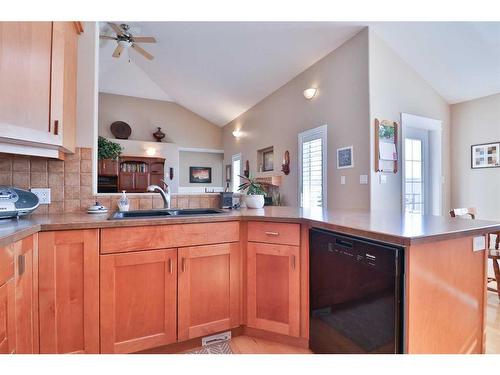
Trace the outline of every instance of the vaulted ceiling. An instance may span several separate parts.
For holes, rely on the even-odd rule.
[[[370,26],[380,36],[442,96],[450,103],[454,103],[500,92],[500,23],[371,23],[309,22],[131,22],[131,32],[136,35],[154,36],[159,43],[141,45],[156,58],[150,62],[133,51],[127,51],[119,60],[111,57],[115,45],[115,41],[100,41],[100,91],[176,102],[219,126],[223,126],[247,110],[318,60],[339,46],[366,26]],[[101,32],[111,35],[106,23],[101,23]]]

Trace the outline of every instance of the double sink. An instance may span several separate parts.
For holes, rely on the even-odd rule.
[[[108,218],[108,220],[115,220],[139,218],[147,218],[170,217],[195,216],[212,215],[216,215],[225,213],[225,211],[217,209],[206,209],[160,209],[146,210],[124,211],[122,212],[118,211]]]

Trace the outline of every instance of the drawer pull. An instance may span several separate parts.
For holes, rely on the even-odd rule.
[[[279,236],[279,232],[275,232],[267,231],[264,233],[269,236]]]
[[[172,274],[173,274],[173,263],[171,258],[169,258],[169,273]]]

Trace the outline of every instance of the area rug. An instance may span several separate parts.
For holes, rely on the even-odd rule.
[[[224,342],[208,345],[198,349],[196,349],[192,351],[187,352],[184,354],[233,354],[233,353],[229,344],[229,341],[224,341]]]

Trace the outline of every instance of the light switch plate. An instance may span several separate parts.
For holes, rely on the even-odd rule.
[[[345,176],[341,176],[341,184],[344,185],[346,184],[346,177]]]
[[[39,199],[39,203],[42,204],[50,204],[51,202],[51,193],[50,195],[51,189],[49,188],[33,188],[29,190],[36,195]]]
[[[486,246],[486,241],[485,236],[478,236],[473,238],[473,251],[478,251],[485,250]]]
[[[368,175],[360,175],[360,176],[359,180],[360,184],[368,184]]]

